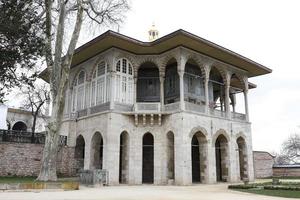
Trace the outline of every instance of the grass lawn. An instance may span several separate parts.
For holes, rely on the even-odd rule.
[[[291,198],[300,198],[300,191],[281,190],[274,190],[256,189],[235,189],[233,190],[238,191],[250,193],[263,195],[272,196],[282,197]]]
[[[37,182],[36,179],[38,177],[18,177],[12,176],[14,177],[0,177],[0,184],[3,183],[28,183]],[[73,178],[58,178],[58,181],[56,182],[69,182],[76,181],[79,179]]]

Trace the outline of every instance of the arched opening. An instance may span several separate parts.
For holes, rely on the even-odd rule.
[[[202,182],[205,180],[206,160],[207,150],[207,141],[205,135],[201,132],[199,131],[193,135],[191,142],[191,147],[192,167],[192,181],[193,183]]]
[[[173,58],[167,63],[166,68],[165,74],[164,89],[164,103],[167,104],[173,103],[178,101],[180,100],[179,81],[179,77],[177,69],[177,63],[175,59]]]
[[[170,180],[174,180],[175,176],[174,161],[174,133],[170,131],[170,132],[167,133],[167,179]]]
[[[211,72],[210,70],[208,89],[209,87],[209,102],[210,108],[219,110],[224,111],[225,111],[225,91],[223,78],[220,72],[219,71],[216,67],[212,67]]]
[[[129,136],[127,132],[125,131],[121,133],[120,138],[120,148],[119,165],[119,183],[128,183],[129,175]]]
[[[230,108],[232,112],[237,113],[235,112],[241,113],[245,113],[244,97],[243,92],[245,88],[245,86],[242,80],[240,80],[236,74],[234,74],[231,76],[230,85],[230,106],[231,104]]]
[[[203,76],[202,75],[201,70],[195,61],[190,59],[191,60],[188,60],[185,66],[184,81],[184,100],[188,102],[200,105],[204,105],[205,103],[205,96]]]
[[[216,167],[216,175],[217,181],[222,182],[226,182],[228,178],[228,156],[228,142],[226,138],[223,134],[220,134],[216,140],[215,145],[215,149]]]
[[[19,131],[27,131],[27,126],[24,122],[20,121],[17,122],[13,125],[12,130]]]
[[[142,183],[153,183],[154,179],[154,139],[152,134],[150,133],[146,133],[143,137],[143,151],[142,174]]]
[[[79,170],[84,168],[84,164],[85,148],[85,143],[84,139],[82,135],[79,135],[76,139],[75,152],[74,156],[76,161],[76,171],[78,172]]]
[[[91,144],[92,142],[91,149],[91,168],[94,169],[102,169],[103,165],[103,139],[102,135],[98,132],[97,132],[93,135],[92,139]]]
[[[150,62],[145,62],[147,63],[142,64],[139,69],[138,71],[137,88],[137,102],[159,102],[160,100],[160,88],[159,71],[156,65]]]
[[[239,162],[240,176],[240,180],[242,180],[246,178],[248,178],[247,171],[247,154],[246,143],[244,139],[245,138],[239,137],[237,140],[238,150]]]

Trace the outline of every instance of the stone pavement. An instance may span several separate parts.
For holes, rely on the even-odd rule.
[[[287,198],[273,197],[258,195],[227,190],[227,184],[216,184],[212,185],[205,185],[183,186],[155,186],[151,185],[133,186],[115,186],[95,188],[83,188],[77,191],[66,191],[22,192],[0,192],[0,200],[71,200],[118,200],[116,199],[125,200],[195,200],[265,200],[282,200]]]

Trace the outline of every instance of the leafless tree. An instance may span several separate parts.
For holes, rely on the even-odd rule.
[[[23,105],[25,109],[30,110],[31,114],[33,118],[32,127],[32,140],[33,142],[34,138],[36,127],[36,123],[38,116],[42,117],[46,114],[42,112],[45,111],[45,103],[49,102],[50,100],[50,92],[46,84],[42,84],[44,85],[33,87],[27,87],[21,91],[22,94],[25,98]]]
[[[46,21],[45,29],[46,37],[46,48],[45,53],[47,68],[49,73],[51,97],[52,97],[52,110],[50,122],[48,123],[47,130],[48,128],[43,155],[41,169],[37,180],[44,181],[57,181],[56,168],[56,162],[58,146],[59,132],[61,125],[65,99],[65,92],[69,78],[71,62],[81,29],[84,24],[92,22],[97,24],[97,26],[102,26],[119,25],[124,20],[124,14],[129,10],[129,3],[125,0],[44,0],[45,15]],[[67,38],[66,33],[66,19],[70,23],[74,23],[71,33],[70,39]],[[64,53],[64,48],[67,51]],[[56,31],[54,34],[54,28]]]
[[[285,156],[287,160],[291,163],[300,163],[300,134],[295,134],[297,133],[290,135],[288,139],[282,144],[282,152],[281,154]]]

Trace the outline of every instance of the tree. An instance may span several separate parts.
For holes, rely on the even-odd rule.
[[[45,16],[46,20],[45,29],[46,36],[45,53],[47,68],[49,73],[51,97],[52,97],[52,112],[50,121],[47,127],[47,132],[43,155],[41,169],[38,180],[43,181],[57,181],[56,168],[56,162],[58,146],[59,132],[61,125],[65,99],[65,92],[69,78],[71,62],[78,39],[83,23],[88,23],[88,21],[95,23],[99,26],[108,25],[118,25],[124,20],[124,14],[129,8],[127,0],[45,0]],[[67,18],[71,22],[73,22],[73,30],[69,42],[65,33],[66,23]],[[53,24],[56,29],[56,33],[53,35]],[[53,17],[57,15],[57,20]],[[64,54],[63,49],[67,50]],[[67,44],[65,48],[63,44]]]
[[[300,163],[300,134],[295,134],[297,133],[290,135],[288,139],[282,144],[282,153],[281,153],[289,162],[294,164],[296,163]]]
[[[44,44],[44,36],[43,32],[44,20],[40,17],[43,13],[43,9],[41,9],[39,0],[0,0],[0,102],[3,102],[5,93],[11,88],[25,84],[33,85],[31,84],[37,77],[36,65],[37,60],[41,58],[43,54]],[[28,72],[30,69],[31,73]]]
[[[287,140],[285,140],[282,144],[282,149],[280,153],[281,154],[276,155],[275,163],[278,164],[293,164],[300,163],[300,134],[295,133],[290,135]]]
[[[44,84],[40,86],[36,86],[35,88],[29,87],[22,91],[22,95],[26,96],[25,97],[25,101],[23,103],[24,108],[30,110],[31,114],[33,118],[32,127],[32,139],[31,137],[32,142],[34,142],[34,138],[36,126],[37,117],[39,116],[44,117],[43,108],[44,104],[50,101],[50,93],[48,89],[47,85]]]

